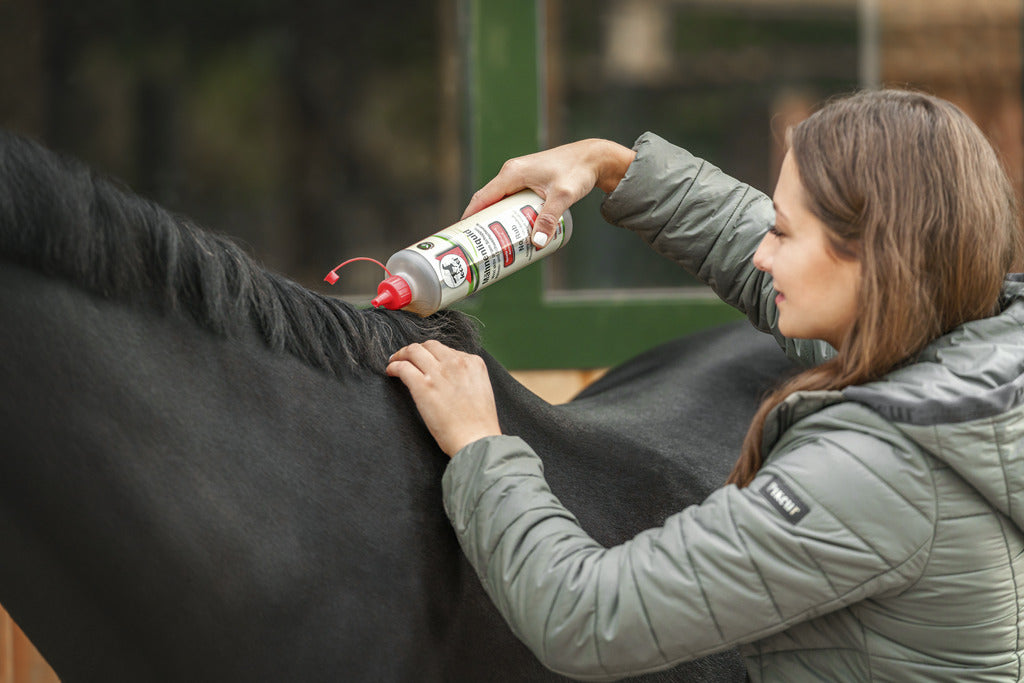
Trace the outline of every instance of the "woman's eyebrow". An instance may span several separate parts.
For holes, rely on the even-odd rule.
[[[784,212],[780,210],[777,204],[773,200],[772,204],[776,214],[776,219],[780,218],[784,221],[788,223],[788,217]]]

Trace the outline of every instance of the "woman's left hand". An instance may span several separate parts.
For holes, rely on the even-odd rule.
[[[412,344],[401,349],[391,356],[385,373],[401,380],[407,387],[426,425],[443,451],[451,457],[464,446],[483,437],[501,434],[493,392],[485,363],[481,357],[454,350],[437,341],[429,340],[421,344]]]

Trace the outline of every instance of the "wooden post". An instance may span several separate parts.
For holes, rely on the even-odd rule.
[[[13,642],[13,624],[6,612],[0,609],[0,683],[14,683]]]
[[[0,606],[0,683],[59,683],[59,678],[42,656],[8,614]]]

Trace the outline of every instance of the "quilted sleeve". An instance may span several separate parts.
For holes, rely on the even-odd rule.
[[[664,526],[646,531],[620,546],[606,549],[591,539],[547,487],[540,459],[517,437],[490,437],[469,445],[454,457],[444,477],[445,506],[463,549],[487,591],[514,632],[550,670],[583,680],[609,680],[661,669],[773,634],[800,622],[912,581],[923,569],[932,526],[927,513],[929,490],[917,469],[890,475],[892,482],[875,475],[843,442],[878,454],[879,441],[863,434],[841,432],[799,443],[744,489],[728,486],[668,519]]]
[[[834,355],[834,350],[825,342],[787,339],[777,329],[778,310],[775,304],[771,276],[754,268],[752,257],[762,239],[775,220],[772,200],[763,193],[729,176],[713,165],[651,133],[644,133],[634,145],[637,155],[618,187],[607,196],[601,207],[604,218],[610,223],[633,231],[658,252],[675,261],[715,291],[725,302],[743,312],[759,330],[773,334],[780,345],[792,359],[808,366],[817,364]]]

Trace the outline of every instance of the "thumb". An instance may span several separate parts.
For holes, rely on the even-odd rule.
[[[552,214],[546,212],[539,214],[535,222],[532,237],[532,242],[537,249],[541,249],[547,245],[556,231],[559,223],[559,218]]]
[[[541,249],[547,245],[555,234],[563,214],[569,208],[567,203],[564,199],[551,197],[545,201],[534,223],[532,238],[532,242],[537,249]]]

